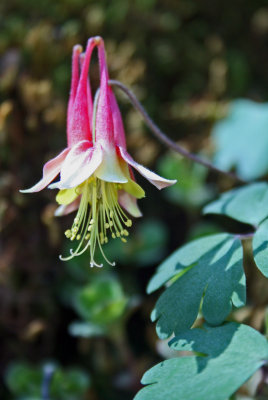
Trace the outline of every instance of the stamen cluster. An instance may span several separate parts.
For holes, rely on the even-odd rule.
[[[113,239],[120,238],[122,242],[127,242],[126,238],[129,234],[126,228],[131,227],[132,222],[123,211],[118,202],[118,192],[122,185],[111,182],[106,182],[94,177],[90,177],[82,186],[76,188],[76,192],[82,195],[79,208],[73,223],[72,227],[65,232],[66,237],[72,241],[76,240],[80,242],[75,250],[70,250],[71,255],[68,257],[61,257],[62,260],[68,260],[83,253],[89,246],[90,250],[90,266],[103,266],[95,262],[94,255],[97,246],[105,259],[110,265],[115,265],[108,260],[103,251],[102,245],[108,242],[110,235]]]

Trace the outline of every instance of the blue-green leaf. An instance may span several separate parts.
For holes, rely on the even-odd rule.
[[[198,259],[199,259],[209,252],[225,242],[230,238],[230,234],[222,233],[224,234],[219,234],[207,236],[200,238],[189,243],[180,248],[170,255],[164,262],[160,264],[155,274],[151,279],[148,285],[147,290],[149,294],[158,289],[162,286],[168,281],[172,278],[180,273],[186,269],[184,268],[196,263]]]
[[[254,260],[257,266],[263,274],[267,277],[268,277],[268,219],[266,219],[259,227],[256,232],[253,238],[253,244],[252,242]]]
[[[258,182],[244,187],[232,190],[222,194],[219,199],[207,205],[203,211],[206,214],[210,213],[215,214],[219,214],[228,216],[236,220],[255,226],[257,225],[268,216],[268,184],[265,182]]]
[[[268,160],[267,156],[268,148],[268,103],[262,104],[247,100],[238,100],[231,103],[228,116],[226,118],[215,124],[212,134],[216,151],[214,158],[215,165],[222,169],[227,170],[236,167],[239,176],[246,180],[251,180],[263,176],[268,170]]]
[[[145,373],[142,379],[142,383],[147,386],[136,395],[135,400],[161,400],[165,399],[172,400],[225,400],[232,394],[258,369],[263,365],[268,358],[268,347],[266,339],[258,332],[250,327],[233,323],[228,323],[220,327],[204,327],[204,329],[194,329],[186,332],[174,338],[169,345],[174,349],[181,351],[187,350],[198,352],[199,356],[185,356],[168,360],[160,363]]]
[[[152,313],[152,320],[157,322],[156,330],[160,338],[167,338],[173,333],[178,334],[190,328],[196,320],[202,299],[202,310],[204,317],[210,324],[217,325],[223,322],[232,309],[232,304],[237,307],[244,305],[246,300],[245,281],[243,266],[243,254],[240,240],[236,236],[229,234],[218,234],[198,239],[184,246],[171,255],[161,266],[149,284],[149,291],[155,290],[168,281],[172,279],[171,283],[159,298]]]

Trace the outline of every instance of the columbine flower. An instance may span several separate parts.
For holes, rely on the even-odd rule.
[[[71,92],[68,108],[67,128],[68,146],[60,155],[46,164],[42,180],[32,188],[24,192],[31,192],[41,190],[51,182],[60,171],[60,180],[48,187],[60,189],[56,199],[60,206],[56,213],[58,215],[66,214],[78,208],[72,227],[65,232],[67,238],[78,243],[75,249],[70,251],[70,256],[60,259],[67,260],[81,254],[88,248],[90,249],[90,266],[103,266],[95,262],[94,255],[98,246],[105,260],[112,265],[103,252],[102,245],[108,242],[109,237],[118,238],[125,242],[128,235],[128,228],[132,225],[132,221],[123,210],[124,208],[130,216],[137,217],[141,216],[136,200],[144,197],[144,191],[135,181],[131,167],[133,167],[159,189],[169,186],[176,182],[162,178],[153,172],[135,162],[127,152],[122,118],[114,95],[108,83],[109,79],[103,40],[98,37],[89,40],[85,55],[81,55],[81,47],[75,46],[73,54],[73,66]],[[99,93],[95,96],[93,116],[91,93],[88,78],[88,72],[90,59],[94,45],[98,46],[100,69],[100,86]],[[81,72],[79,77],[79,57],[81,66]]]

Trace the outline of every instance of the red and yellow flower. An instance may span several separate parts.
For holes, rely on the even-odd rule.
[[[73,52],[71,90],[68,106],[67,121],[67,147],[55,158],[45,164],[42,179],[30,189],[22,191],[27,193],[40,191],[47,186],[59,189],[56,199],[60,205],[55,215],[65,215],[73,211],[77,210],[72,227],[65,232],[66,237],[77,243],[75,249],[70,251],[70,256],[60,259],[67,260],[81,254],[89,248],[91,266],[103,266],[95,262],[95,249],[99,248],[104,258],[109,264],[113,264],[105,256],[102,247],[111,238],[120,238],[124,243],[128,234],[128,229],[132,224],[130,217],[140,217],[141,213],[137,205],[137,200],[145,196],[144,191],[135,181],[132,168],[136,170],[160,190],[177,182],[163,178],[134,161],[127,151],[123,124],[119,108],[116,99],[108,82],[109,78],[103,41],[100,37],[90,38],[84,55],[82,51],[82,47],[78,45],[74,47]],[[100,87],[93,104],[88,74],[92,51],[96,45],[98,49],[100,70]],[[60,181],[50,184],[59,173]]]

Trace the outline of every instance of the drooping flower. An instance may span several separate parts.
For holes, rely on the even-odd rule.
[[[138,217],[142,215],[137,205],[137,199],[144,197],[144,191],[135,181],[132,166],[159,189],[169,186],[176,182],[161,177],[134,161],[127,151],[123,124],[119,108],[111,88],[108,83],[109,79],[103,40],[97,37],[89,40],[85,55],[81,55],[81,47],[75,47],[73,55],[73,67],[71,93],[68,108],[67,128],[68,146],[60,155],[45,165],[57,161],[53,173],[47,174],[44,167],[44,177],[39,183],[26,192],[37,191],[48,185],[60,171],[60,180],[50,185],[49,188],[55,188],[59,189],[56,199],[60,206],[56,215],[66,214],[78,208],[72,227],[65,232],[67,238],[78,243],[75,249],[70,251],[70,256],[60,259],[67,260],[81,254],[89,248],[91,266],[102,266],[95,261],[95,249],[99,248],[104,258],[109,264],[114,265],[106,257],[102,248],[103,244],[108,242],[109,237],[118,238],[125,242],[128,235],[128,228],[132,225],[132,221],[123,209],[131,216]],[[92,112],[92,101],[88,75],[90,59],[94,45],[98,46],[100,73],[100,89],[94,100],[94,109]],[[81,66],[81,72],[79,77],[79,57]],[[60,161],[57,160],[61,156]]]

